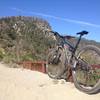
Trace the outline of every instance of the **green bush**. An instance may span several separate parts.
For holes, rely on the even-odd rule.
[[[4,58],[5,54],[5,50],[2,48],[0,48],[0,61]]]

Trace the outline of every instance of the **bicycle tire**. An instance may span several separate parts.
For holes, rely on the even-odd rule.
[[[98,47],[91,45],[89,45],[85,47],[79,51],[77,58],[78,60],[75,61],[74,66],[74,70],[72,70],[72,73],[75,87],[81,91],[82,91],[88,94],[94,94],[98,92],[100,92],[100,78],[99,76],[98,81],[96,80],[97,83],[94,83],[94,86],[90,85],[92,86],[88,85],[89,88],[82,86],[84,84],[79,84],[82,83],[78,81],[78,73],[77,75],[78,71],[76,70],[78,70],[77,66],[79,66],[78,63],[78,61],[82,53],[88,50],[90,50],[97,53],[99,58],[100,56],[100,49]],[[92,65],[88,65],[86,62],[87,65],[84,64],[84,67],[86,67],[85,71],[87,68],[88,71],[86,72],[90,72],[89,71],[90,66],[92,66]],[[89,81],[90,79],[87,80],[86,78],[85,82],[86,80]],[[98,59],[96,60],[100,60],[100,58]],[[80,74],[79,78],[81,76]],[[90,68],[93,69],[95,68]],[[88,75],[91,73],[87,74]],[[100,77],[100,72],[99,75]],[[91,79],[92,80],[92,76]],[[83,78],[82,80],[84,80]],[[92,81],[91,82],[92,85]],[[83,59],[82,60],[83,62]]]
[[[55,48],[54,48],[50,50],[47,56],[47,61],[46,68],[46,72],[50,78],[56,79],[60,79],[64,72],[65,68],[65,56],[63,50],[64,49],[59,49],[58,53],[62,54],[61,55],[60,60],[58,64],[55,64],[49,63],[50,58],[49,60],[50,56],[54,57],[56,53],[57,49]],[[54,71],[54,72],[53,73],[53,71]]]

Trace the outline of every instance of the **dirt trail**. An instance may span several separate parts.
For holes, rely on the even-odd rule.
[[[76,89],[72,83],[65,82],[64,80],[58,80],[60,81],[50,79],[48,76],[42,73],[28,70],[24,69],[13,68],[9,68],[2,64],[0,64],[0,100],[100,100],[100,93],[93,95],[89,95],[81,92]]]

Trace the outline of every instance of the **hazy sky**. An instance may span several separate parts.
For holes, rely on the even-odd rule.
[[[90,32],[88,36],[85,36],[86,38],[98,41],[100,42],[100,0],[0,0],[0,16],[14,16],[18,15],[29,16],[36,16],[41,17],[45,19],[49,22],[52,27],[53,30],[56,31],[61,32],[59,33],[64,34],[77,35],[74,33],[84,30],[86,30]]]

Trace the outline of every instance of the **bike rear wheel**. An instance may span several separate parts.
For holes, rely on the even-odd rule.
[[[94,46],[88,45],[90,46],[87,46],[81,50],[80,51],[78,55],[78,57],[74,64],[74,67],[72,72],[74,83],[76,87],[77,88],[82,91],[88,94],[92,94],[97,93],[100,89],[100,49]]]
[[[53,50],[52,48],[48,54],[47,58],[46,71],[49,77],[53,78],[54,79],[60,79],[61,77],[61,75],[63,75],[65,68],[65,56],[63,51],[64,50],[60,48],[58,49],[54,48]]]

